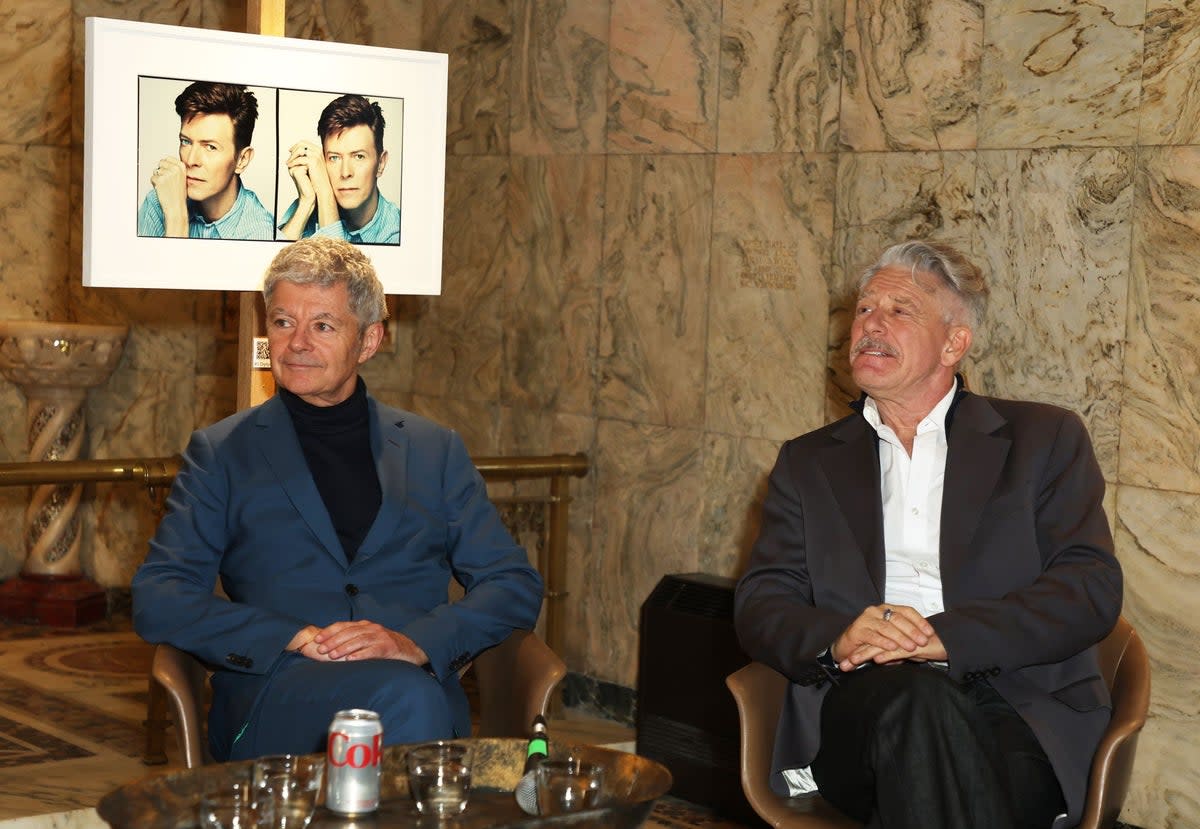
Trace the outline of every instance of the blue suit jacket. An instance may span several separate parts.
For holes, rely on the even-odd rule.
[[[367,619],[409,636],[429,657],[429,670],[441,681],[455,710],[468,714],[456,672],[477,654],[501,641],[513,630],[535,626],[543,591],[542,579],[502,524],[458,435],[419,416],[381,405],[368,396],[371,447],[382,490],[381,509],[353,561],[348,562],[309,470],[286,407],[278,397],[193,434],[147,557],[132,582],[135,630],[149,642],[168,642],[191,653],[216,670],[209,736],[217,753],[228,746],[237,732],[252,723],[253,708],[294,634],[307,624],[322,626],[345,620]],[[461,583],[466,595],[451,604],[447,596],[451,577]],[[213,593],[218,575],[227,599]]]
[[[940,535],[940,569],[946,610],[928,618],[948,652],[950,676],[962,682],[988,681],[1030,725],[1053,765],[1068,805],[1067,827],[1080,820],[1090,762],[1110,714],[1110,697],[1099,671],[1094,645],[1113,628],[1122,606],[1122,578],[1102,504],[1104,482],[1084,426],[1076,415],[1055,406],[965,395],[957,402],[949,432]],[[883,603],[885,583],[883,515],[876,433],[859,413],[785,443],[770,479],[761,532],[736,593],[735,618],[740,641],[749,656],[792,678],[776,737],[772,787],[786,794],[781,770],[809,766],[820,748],[820,704],[829,686],[812,681],[824,675],[815,660],[867,606]]]

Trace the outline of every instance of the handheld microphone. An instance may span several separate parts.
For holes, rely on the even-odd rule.
[[[539,814],[537,798],[536,769],[548,755],[548,747],[547,724],[545,718],[539,714],[533,720],[522,777],[515,788],[514,794],[518,804],[525,813],[533,815]]]

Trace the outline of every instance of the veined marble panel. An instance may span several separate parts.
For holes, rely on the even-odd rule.
[[[154,353],[161,351],[174,368],[178,368],[179,349],[190,348],[189,362],[194,362],[198,354],[210,352],[202,344],[195,330],[198,292],[187,290],[162,289],[99,288],[82,286],[81,275],[75,271],[67,282],[71,318],[75,320],[100,324],[130,325],[131,334],[144,328],[132,342],[127,342],[126,351],[135,346],[139,352],[139,364],[145,367],[155,365]],[[155,343],[160,335],[170,341],[170,345],[160,348]],[[231,294],[231,302],[238,303],[236,295]],[[200,325],[216,325],[214,320]]]
[[[721,152],[830,152],[836,149],[844,1],[822,2],[816,0],[727,0],[722,5],[720,108],[718,123],[718,147]]]
[[[980,152],[976,206],[981,220],[977,262],[991,282],[990,305],[969,378],[974,389],[983,393],[1055,403],[1077,411],[1087,423],[1106,480],[1116,480],[1133,190],[1133,152],[1124,149]]]
[[[1200,138],[1200,3],[1195,0],[1152,0],[1147,3],[1145,27],[1145,54],[1143,68],[1138,143],[1142,145],[1175,144],[1196,144]]]
[[[836,199],[838,218],[830,273],[828,339],[829,355],[826,418],[833,421],[847,413],[846,404],[860,394],[850,375],[848,360],[848,340],[858,277],[889,245],[919,237],[949,243],[970,255],[977,220],[974,212],[975,152],[905,152],[901,153],[844,153],[839,156]]]
[[[1123,485],[1118,488],[1117,550],[1125,575],[1125,603],[1123,611],[1146,644],[1152,666],[1151,718],[1140,738],[1133,780],[1123,819],[1141,826],[1182,827],[1200,825],[1200,769],[1196,762],[1196,747],[1200,742],[1200,696],[1196,692],[1196,677],[1200,672],[1200,657],[1194,644],[1200,632],[1194,611],[1196,594],[1200,587],[1200,558],[1196,551],[1195,515],[1200,507],[1200,497]]]
[[[829,304],[827,284],[833,233],[835,160],[832,155],[787,155],[719,155],[716,162],[712,281],[709,291],[706,399],[706,428],[711,431],[781,440],[815,427],[822,420],[827,354],[825,330]]]
[[[562,412],[593,413],[596,394],[595,361],[599,322],[599,292],[603,227],[604,158],[599,156],[513,157],[508,198],[508,223],[513,253],[504,286],[504,358],[502,389],[504,403],[521,408],[550,409]]]
[[[767,491],[767,480],[777,458],[781,441],[734,437],[710,433],[706,435],[703,461],[704,501],[700,530],[700,554],[697,571],[738,578],[745,569],[761,524],[761,507]],[[818,422],[797,428],[797,435],[822,425]],[[819,389],[813,389],[810,396],[819,404],[821,396]]]
[[[605,144],[606,93],[608,73],[608,47],[610,0],[513,0],[511,151],[517,155],[593,152],[603,151]]]
[[[287,4],[286,34],[291,37],[407,49],[421,49],[422,5],[421,0],[345,0],[335,3],[322,2],[318,0],[290,0]]]
[[[0,317],[16,318],[66,319],[66,280],[72,269],[68,260],[69,243],[68,194],[70,150],[63,147],[0,145],[0,252]]]
[[[1196,355],[1197,327],[1200,322],[1200,280],[1197,276],[1197,252],[1200,248],[1200,148],[1141,148],[1133,214],[1134,236],[1121,423],[1120,480],[1125,483],[1190,493],[1200,493],[1200,362]]]
[[[705,500],[705,481],[703,456],[704,434],[689,429],[639,425],[603,419],[598,424],[596,459],[596,501],[591,554],[583,565],[580,601],[572,604],[580,624],[574,629],[589,629],[593,634],[587,638],[585,672],[597,678],[632,687],[636,683],[638,626],[641,605],[664,574],[696,571],[698,562],[700,518]]]
[[[608,115],[608,147],[611,152],[712,152],[716,146],[718,77],[720,50],[720,0],[680,0],[671,4],[649,0],[612,0],[609,66]]]
[[[197,405],[191,365],[173,370],[139,370],[124,359],[107,382],[91,391],[88,398],[88,448],[85,457],[102,458],[156,457],[182,453],[195,426]],[[80,554],[85,572],[104,586],[126,586],[145,555],[146,545],[157,523],[146,488],[137,483],[96,484],[91,501],[93,516],[87,518],[92,548]]]
[[[237,379],[231,376],[197,375],[195,379],[193,399],[194,417],[192,427],[196,429],[207,427],[233,414],[237,408]]]
[[[605,202],[605,261],[600,342],[598,357],[599,384],[598,412],[601,416],[668,425],[698,427],[704,424],[704,382],[713,180],[713,158],[699,155],[651,156],[613,156],[608,157]]]
[[[409,410],[458,432],[471,456],[490,456],[500,454],[499,432],[500,422],[500,406],[493,402],[468,400],[455,398],[414,395]]]
[[[413,390],[418,395],[439,397],[454,396],[468,399],[494,401],[499,399],[502,338],[502,303],[504,274],[513,256],[505,225],[509,162],[506,157],[484,156],[479,157],[453,156],[447,157],[442,295],[422,298],[414,335],[415,364]]]
[[[571,499],[568,510],[567,555],[565,578],[567,596],[559,599],[546,599],[543,605],[542,619],[552,601],[562,602],[566,636],[563,642],[564,650],[558,654],[572,671],[584,669],[588,644],[594,637],[578,633],[590,630],[584,597],[590,589],[587,563],[590,559],[597,460],[595,452],[596,422],[593,417],[506,406],[501,408],[501,445],[503,455],[538,455],[588,453],[590,469],[586,477],[570,479],[568,485]],[[527,494],[536,487],[539,494],[548,490],[543,482],[517,482],[515,489],[518,494]]]
[[[429,0],[423,4],[423,26],[422,49],[449,53],[447,152],[453,154],[506,153],[509,149],[511,78],[512,9],[510,0]]]
[[[971,149],[976,146],[981,52],[983,39],[983,4],[977,0],[846,0],[845,58],[841,100],[841,144],[856,150],[936,150]]]
[[[1068,0],[993,0],[985,4],[985,43],[980,100],[979,148],[1027,148],[1060,145],[1082,146],[1129,145],[1136,141],[1143,47],[1144,4],[1119,0],[1099,0],[1082,4]]]
[[[412,342],[413,332],[411,327],[396,327],[389,325],[395,339],[395,350],[391,352],[378,353],[369,361],[359,367],[359,372],[372,394],[379,398],[381,394],[403,397],[411,394],[414,363]]]
[[[5,0],[3,11],[0,15],[0,110],[5,116],[0,122],[0,144],[66,146],[69,142],[71,109],[71,3],[66,0]]]
[[[18,261],[9,260],[7,256],[0,256],[0,318],[9,319],[57,321],[66,319],[67,297],[68,292],[65,275],[48,271],[45,267],[24,265]]]

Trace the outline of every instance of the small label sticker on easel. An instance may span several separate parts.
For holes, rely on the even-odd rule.
[[[252,367],[255,369],[262,369],[269,370],[271,367],[269,344],[268,338],[264,337],[255,337],[253,340],[253,352]]]

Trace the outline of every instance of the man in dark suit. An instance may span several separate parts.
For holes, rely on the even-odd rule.
[[[386,744],[470,735],[470,714],[457,673],[473,656],[537,621],[543,581],[503,526],[458,435],[418,416],[384,406],[369,396],[357,370],[380,346],[386,314],[383,289],[368,258],[349,242],[315,237],[281,249],[267,271],[264,293],[276,397],[193,434],[148,557],[133,579],[134,625],[147,642],[168,642],[193,654],[215,669],[209,729],[211,751],[218,760],[321,751],[326,730],[336,710],[357,707],[380,712]],[[465,589],[462,599],[447,601],[451,577]],[[213,595],[218,576],[226,596]]]
[[[1102,503],[1104,482],[1080,418],[1060,408],[968,394],[956,372],[986,309],[987,287],[978,269],[951,247],[909,241],[889,248],[861,279],[851,335],[850,366],[864,395],[853,415],[784,444],[770,478],[761,531],[737,590],[735,617],[741,643],[749,655],[791,679],[778,729],[771,784],[782,795],[820,794],[847,814],[873,827],[936,829],[1063,828],[1080,821],[1090,761],[1111,713],[1094,646],[1113,626],[1121,609],[1122,581]]]

